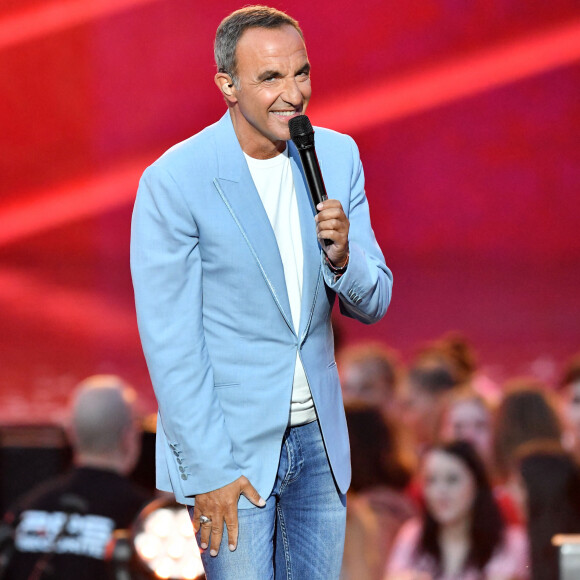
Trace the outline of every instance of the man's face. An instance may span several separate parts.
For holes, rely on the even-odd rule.
[[[236,134],[244,152],[256,158],[267,158],[275,156],[285,148],[285,141],[290,139],[288,124],[289,119],[304,112],[311,95],[310,67],[304,42],[297,30],[290,25],[275,29],[251,28],[245,31],[239,41],[236,50],[238,86],[231,87],[231,113]]]

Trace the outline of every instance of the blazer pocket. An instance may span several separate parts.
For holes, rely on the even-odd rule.
[[[225,383],[215,383],[214,386],[215,389],[225,389],[229,388],[238,387],[240,386],[240,383],[234,382],[229,382]]]

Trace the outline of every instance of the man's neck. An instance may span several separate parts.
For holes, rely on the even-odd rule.
[[[251,157],[258,159],[269,159],[277,156],[285,151],[287,142],[283,140],[272,142],[262,135],[253,134],[246,129],[245,131],[237,121],[236,114],[230,108],[230,116],[236,136],[244,153]]]

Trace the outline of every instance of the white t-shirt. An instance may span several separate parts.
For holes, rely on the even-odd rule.
[[[264,160],[256,159],[244,154],[254,182],[274,231],[282,259],[293,324],[297,334],[299,329],[302,294],[303,272],[303,254],[299,215],[290,160],[288,156],[288,146],[285,152],[273,158]],[[297,349],[293,385],[290,422],[291,426],[306,424],[316,419],[313,401],[304,369]]]

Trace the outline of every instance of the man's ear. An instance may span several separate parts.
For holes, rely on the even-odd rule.
[[[224,72],[219,72],[215,75],[214,80],[217,86],[224,97],[228,102],[233,103],[237,101],[235,94],[235,87],[230,75]]]

